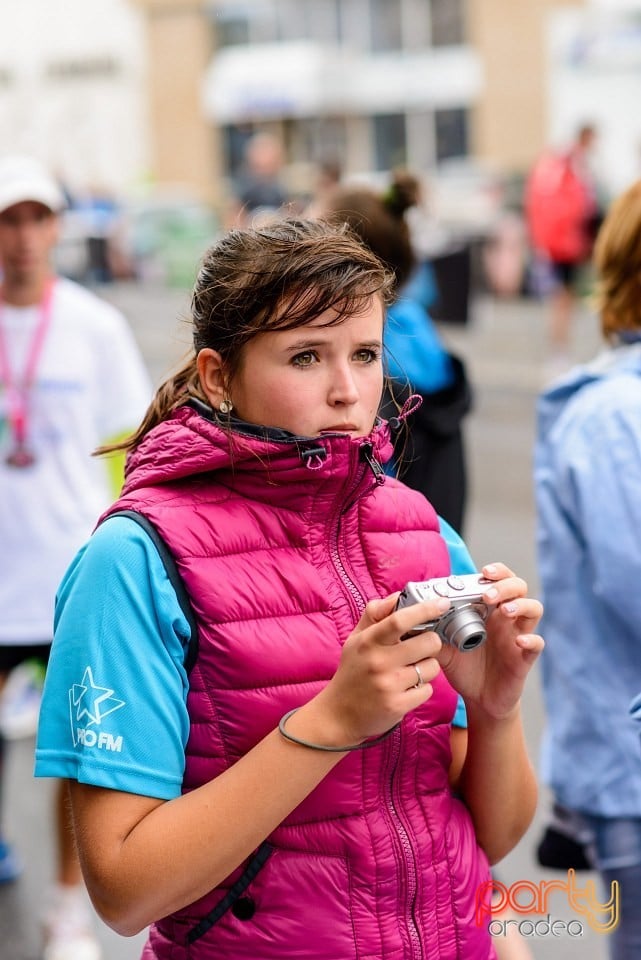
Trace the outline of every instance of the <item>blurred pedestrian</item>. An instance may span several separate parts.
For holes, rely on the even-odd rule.
[[[316,169],[312,193],[309,202],[304,210],[304,217],[309,218],[315,218],[322,214],[326,200],[339,185],[342,178],[342,168],[338,160],[329,158],[320,162]]]
[[[589,262],[600,217],[597,185],[591,168],[591,160],[597,136],[596,128],[588,123],[579,128],[574,140],[566,150],[547,150],[536,162],[526,182],[524,204],[533,256],[533,276],[537,278],[534,289],[549,301],[548,372],[551,377],[566,370],[571,364],[571,329],[578,298],[578,289],[582,268]]]
[[[450,606],[434,600],[396,611],[398,592],[408,580],[450,573],[449,553],[435,512],[423,497],[382,472],[391,451],[388,424],[378,417],[384,377],[382,361],[383,303],[392,280],[378,259],[341,224],[281,219],[260,230],[232,231],[207,252],[191,299],[195,348],[180,371],[160,387],[139,430],[124,445],[129,452],[125,489],[69,570],[59,591],[56,632],[38,733],[37,774],[70,776],[71,803],[87,882],[100,913],[120,932],[129,935],[152,924],[144,958],[336,958],[417,955],[487,960],[494,956],[487,924],[475,922],[475,907],[489,905],[488,859],[498,860],[519,840],[535,810],[536,786],[524,746],[519,706],[522,687],[543,643],[535,630],[542,609],[522,581],[500,562],[486,566],[487,641],[466,653],[444,646],[434,632],[406,633]],[[451,738],[457,691],[464,698],[470,733]],[[94,751],[86,734],[92,733],[114,748]],[[72,729],[66,692],[74,690]]]
[[[109,474],[115,464],[90,458],[97,443],[128,431],[144,409],[152,390],[138,350],[124,319],[115,309],[71,281],[54,276],[51,261],[65,199],[55,179],[32,157],[11,156],[0,159],[0,260],[3,274],[0,292],[0,600],[0,690],[11,671],[27,660],[48,660],[53,631],[54,594],[61,575],[114,493]],[[44,960],[93,960],[100,955],[91,924],[68,816],[65,787],[60,782],[55,816],[57,851],[55,886],[46,905]],[[0,882],[15,881],[20,871],[19,857],[5,839],[0,841]]]
[[[270,132],[262,131],[252,135],[245,147],[243,168],[234,184],[231,208],[228,214],[228,226],[243,226],[253,224],[283,213],[289,198],[288,193],[282,179],[284,156],[282,144],[279,138]]]
[[[544,628],[547,645],[541,664],[547,717],[542,773],[560,807],[572,813],[608,892],[613,881],[620,885],[620,924],[608,937],[612,960],[637,960],[641,955],[641,916],[638,905],[641,888],[641,772],[637,729],[628,711],[631,701],[641,688],[641,497],[641,192],[639,180],[614,202],[597,237],[594,258],[601,329],[608,348],[589,364],[577,367],[543,393],[539,401],[535,470],[539,567],[545,607]]]
[[[112,253],[120,212],[119,203],[111,190],[104,186],[92,185],[84,192],[78,193],[75,200],[75,209],[83,224],[86,233],[87,251],[87,265],[85,281],[90,284],[104,284],[111,283],[115,277],[112,267]]]
[[[387,190],[382,193],[370,187],[342,185],[330,192],[319,212],[324,216],[346,222],[394,273],[394,300],[388,307],[384,339],[387,369],[391,384],[387,415],[393,416],[392,407],[402,405],[410,394],[421,394],[423,402],[406,427],[395,436],[395,471],[407,485],[423,493],[439,513],[461,534],[463,529],[467,492],[467,477],[463,422],[471,407],[471,389],[463,361],[448,350],[429,314],[429,307],[438,297],[433,271],[427,261],[417,261],[405,214],[421,201],[420,184],[415,176],[405,171],[396,171]]]

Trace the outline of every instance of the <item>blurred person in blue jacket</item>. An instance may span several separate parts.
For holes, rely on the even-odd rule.
[[[389,188],[382,193],[368,187],[347,185],[338,186],[325,200],[321,215],[347,222],[369,248],[394,272],[396,279],[396,298],[388,308],[384,337],[387,369],[390,385],[386,415],[393,416],[393,405],[400,407],[410,394],[420,394],[424,401],[411,417],[409,431],[399,431],[396,440],[394,470],[403,482],[424,494],[444,518],[460,533],[463,529],[467,492],[467,475],[462,423],[471,406],[471,390],[462,360],[448,351],[428,311],[439,295],[430,262],[417,260],[405,214],[420,202],[420,183],[411,173],[399,170],[393,174]]]
[[[620,885],[620,923],[608,939],[613,960],[637,960],[641,955],[641,913],[638,908],[641,888],[641,768],[637,728],[628,708],[641,688],[641,443],[641,179],[614,202],[598,235],[594,257],[597,279],[597,303],[606,350],[588,365],[576,367],[545,390],[539,399],[534,473],[538,521],[538,558],[545,610],[543,625],[546,647],[542,659],[542,678],[547,716],[542,773],[557,802],[578,822],[609,897],[614,880]]]

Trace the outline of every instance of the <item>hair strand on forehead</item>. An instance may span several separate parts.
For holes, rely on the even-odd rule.
[[[227,233],[204,254],[191,298],[191,319],[193,330],[193,351],[177,374],[167,379],[158,390],[140,427],[130,438],[117,445],[100,448],[97,453],[134,449],[152,428],[170,416],[172,411],[192,397],[204,398],[197,375],[196,358],[200,350],[211,347],[221,355],[227,381],[231,382],[241,363],[244,348],[255,336],[266,332],[300,327],[329,312],[328,326],[364,310],[372,297],[379,297],[384,304],[391,300],[394,276],[347,225],[316,220],[281,218],[260,229],[233,230]]]

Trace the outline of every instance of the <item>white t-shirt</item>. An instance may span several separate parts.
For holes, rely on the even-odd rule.
[[[131,330],[122,314],[87,290],[66,279],[58,279],[54,287],[51,318],[30,397],[28,446],[35,456],[35,464],[26,468],[10,467],[5,461],[14,444],[7,417],[8,398],[4,383],[0,385],[0,644],[45,643],[51,641],[55,592],[68,565],[91,531],[100,513],[113,499],[106,458],[91,457],[92,451],[103,442],[139,425],[153,393],[150,380]],[[4,304],[0,315],[13,375],[21,377],[40,313],[39,307],[17,308]]]

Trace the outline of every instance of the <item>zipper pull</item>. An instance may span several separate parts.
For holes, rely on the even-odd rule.
[[[382,485],[385,481],[385,474],[382,465],[373,457],[373,446],[371,442],[364,442],[360,448],[360,456],[363,461],[367,463],[373,474],[377,484]]]

